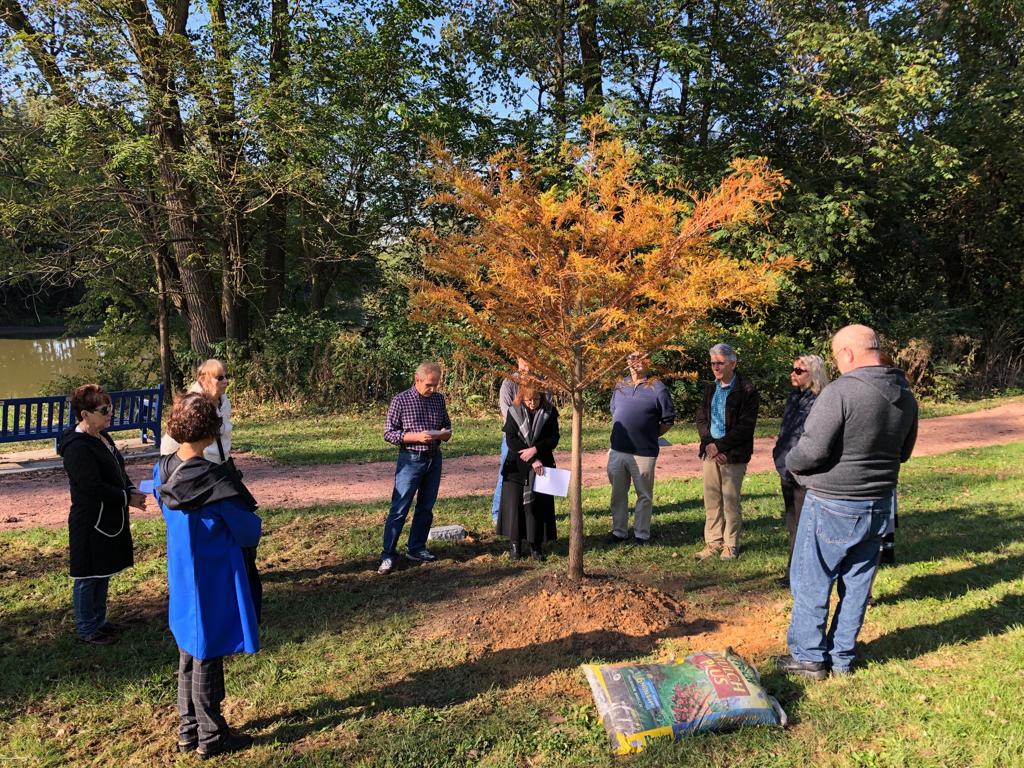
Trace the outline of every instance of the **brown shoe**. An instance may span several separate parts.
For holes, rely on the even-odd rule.
[[[694,554],[694,558],[699,561],[702,561],[719,554],[719,550],[710,546],[705,546],[705,548]]]
[[[738,558],[738,548],[730,547],[724,547],[721,552],[720,557],[721,560],[734,560]]]

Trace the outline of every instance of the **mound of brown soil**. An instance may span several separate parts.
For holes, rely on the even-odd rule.
[[[482,590],[442,615],[434,614],[420,631],[427,637],[457,637],[466,639],[475,651],[495,651],[526,648],[558,650],[593,658],[607,658],[651,653],[659,638],[685,634],[684,605],[671,596],[653,587],[639,585],[608,576],[592,576],[579,583],[571,582],[562,574],[539,572],[523,579],[509,589],[506,584],[491,590]]]

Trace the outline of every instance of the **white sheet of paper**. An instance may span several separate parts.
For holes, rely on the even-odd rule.
[[[571,472],[563,469],[544,467],[544,475],[536,475],[532,491],[540,493],[555,496],[567,497],[568,489]]]

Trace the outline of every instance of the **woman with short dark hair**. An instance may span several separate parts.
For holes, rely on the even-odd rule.
[[[224,694],[223,657],[237,652],[254,653],[259,649],[258,621],[242,549],[257,546],[261,532],[261,520],[255,513],[256,503],[230,464],[215,464],[204,458],[204,452],[217,438],[221,425],[216,399],[205,394],[187,393],[174,402],[167,429],[178,445],[176,452],[162,457],[154,470],[154,490],[167,526],[167,557],[170,628],[179,648],[178,697],[179,724],[177,750],[181,752],[197,750],[201,759],[250,747],[251,737],[230,730],[220,711]]]
[[[99,384],[86,384],[75,389],[69,396],[71,409],[77,424],[64,432],[57,443],[70,484],[71,506],[68,521],[69,533],[70,575],[74,581],[73,602],[77,634],[82,641],[99,646],[116,642],[121,629],[107,620],[107,594],[110,577],[134,564],[128,507],[145,508],[145,497],[135,487],[126,474],[124,460],[106,430],[110,426],[112,410],[110,397]]]

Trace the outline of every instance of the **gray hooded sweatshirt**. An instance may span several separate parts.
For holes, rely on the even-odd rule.
[[[786,466],[800,484],[817,495],[828,498],[866,500],[883,498],[896,488],[900,463],[909,459],[917,437],[918,406],[903,373],[894,367],[868,366],[850,371],[827,386],[818,397],[807,418],[803,435],[787,456]]]

